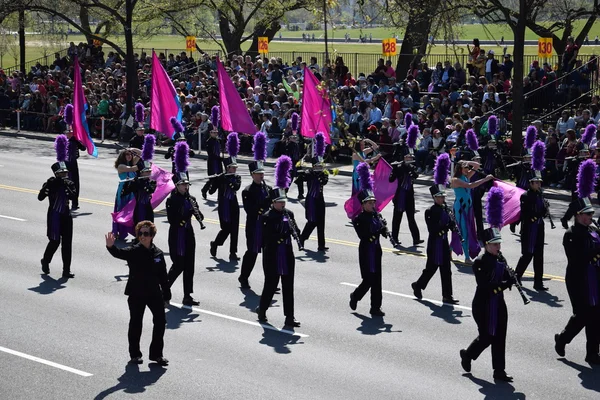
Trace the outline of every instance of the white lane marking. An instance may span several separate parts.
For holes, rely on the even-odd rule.
[[[442,305],[446,305],[451,307],[456,308],[472,311],[472,308],[464,306],[449,304],[442,301],[424,298],[422,298],[421,301],[427,301],[435,304]],[[409,295],[390,291],[382,290],[382,293],[393,295],[410,299],[417,300],[417,298],[413,295]],[[342,285],[354,287],[358,287],[360,285],[344,282],[339,283]]]
[[[18,221],[22,222],[26,222],[26,220],[24,219],[13,217],[2,215],[0,215],[0,218],[2,218]]]
[[[0,346],[0,351],[17,356],[33,361],[53,367],[69,372],[85,377],[93,376],[94,375],[77,369],[66,366],[50,361],[23,353]]]
[[[169,303],[177,307],[189,309],[197,312],[222,318],[254,326],[260,327],[278,332],[300,337],[305,338],[309,337],[309,335],[300,333],[285,329],[280,329],[274,326],[268,324],[264,324],[259,322],[246,320],[222,314],[207,310],[201,309],[196,307],[188,306],[172,302]]]

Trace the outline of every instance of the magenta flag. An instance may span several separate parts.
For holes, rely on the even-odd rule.
[[[327,144],[331,144],[330,132],[332,124],[331,103],[328,90],[324,84],[322,85],[308,68],[304,68],[304,85],[302,99],[301,132],[303,137],[313,138],[317,132],[323,132],[325,136],[325,140]]]
[[[153,50],[152,63],[151,99],[150,128],[156,131],[165,134],[171,139],[174,133],[174,129],[169,119],[174,117],[181,122],[182,118],[182,112],[178,96],[171,80]]]
[[[373,191],[376,198],[376,208],[380,213],[394,197],[398,184],[397,180],[393,182],[389,183],[389,176],[392,170],[391,166],[385,159],[380,159],[373,174],[374,187]],[[352,219],[360,213],[362,209],[360,201],[358,200],[357,193],[345,202],[344,207],[349,219]]]
[[[77,140],[84,144],[87,150],[88,154],[98,158],[98,151],[92,140],[86,116],[88,105],[84,94],[81,73],[81,68],[77,56],[74,57],[74,85],[73,108],[74,113],[73,124],[73,134]]]
[[[217,65],[219,92],[219,96],[221,123],[221,128],[227,131],[250,134],[254,134],[257,130],[244,103],[220,60],[217,57]]]
[[[151,178],[157,182],[156,190],[152,195],[151,202],[152,208],[156,209],[175,187],[172,178],[173,174],[153,164],[152,163]],[[127,227],[129,233],[134,234],[133,215],[136,203],[135,197],[131,199],[123,208],[120,212],[112,213],[113,221]]]
[[[494,180],[494,186],[502,189],[504,193],[503,220],[503,226],[505,226],[519,221],[520,217],[520,199],[521,195],[526,191],[515,186],[504,182],[500,180]]]

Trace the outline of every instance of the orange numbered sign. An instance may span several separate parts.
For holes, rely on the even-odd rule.
[[[553,43],[552,38],[539,38],[538,41],[538,57],[541,58],[547,58],[552,56],[553,50]]]
[[[196,37],[194,36],[187,36],[186,39],[186,50],[189,51],[195,51],[196,49]]]
[[[259,37],[258,40],[258,52],[261,54],[267,54],[268,52],[268,37]]]

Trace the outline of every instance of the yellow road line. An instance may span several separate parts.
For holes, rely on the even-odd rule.
[[[426,258],[426,253],[415,252],[407,250],[400,250],[392,248],[388,248],[382,247],[382,251],[386,253],[400,254],[423,258]],[[25,193],[38,194],[39,190],[30,189],[0,184],[0,189]],[[330,238],[326,238],[326,242],[329,243],[350,247],[358,248],[358,243],[345,240]],[[80,198],[79,201],[85,203],[93,204],[110,207],[114,207],[114,203],[94,199]],[[564,277],[554,275],[544,274],[544,278],[562,282],[566,281]],[[221,224],[215,219],[205,218],[203,222],[217,225]],[[166,211],[164,209],[155,212],[155,214],[162,215],[166,215]],[[526,271],[523,276],[534,277],[533,273]],[[318,236],[311,236],[310,240],[316,241]],[[240,223],[240,229],[244,229],[245,225]]]

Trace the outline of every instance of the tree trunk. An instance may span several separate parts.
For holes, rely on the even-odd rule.
[[[26,60],[25,27],[25,9],[20,9],[18,15],[18,19],[19,23],[18,30],[19,41],[20,57],[20,70],[25,74],[27,74],[26,67]]]
[[[80,9],[79,16],[81,25],[85,30],[90,32],[92,31],[90,26],[89,19],[89,15],[88,8],[86,7],[81,6]],[[84,33],[86,37],[86,42],[90,45],[93,43],[93,39],[88,35]]]
[[[514,69],[512,83],[513,91],[512,96],[513,100],[512,107],[512,130],[511,134],[512,144],[512,148],[511,153],[516,156],[520,156],[521,154],[523,139],[523,120],[524,108],[523,87],[524,65],[524,48],[526,24],[526,16],[527,12],[526,7],[526,0],[520,0],[520,6],[519,17],[515,25],[512,27],[514,36]]]
[[[239,55],[242,54],[241,45],[241,39],[243,35],[243,31],[238,33],[237,30],[231,31],[229,21],[225,14],[218,12],[219,22],[219,28],[222,40],[224,45],[227,52],[223,57],[223,59],[228,59],[230,54],[235,54]]]
[[[252,42],[249,48],[245,53],[245,55],[248,55],[254,58],[258,54],[258,37],[267,37],[270,43],[281,28],[279,21],[275,21],[271,22],[269,26],[265,28],[265,24],[260,21],[255,25],[254,34]]]
[[[126,47],[125,65],[127,66],[126,71],[126,91],[127,95],[126,102],[126,116],[133,115],[134,103],[138,96],[138,86],[137,68],[135,67],[134,56],[132,24],[132,19],[133,11],[132,0],[126,0],[126,23],[124,27],[124,31]]]

